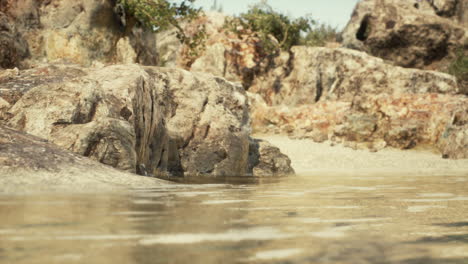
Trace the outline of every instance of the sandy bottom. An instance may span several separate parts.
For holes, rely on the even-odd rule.
[[[289,156],[292,162],[292,165],[298,175],[329,174],[350,174],[354,175],[373,174],[405,174],[425,176],[456,175],[468,176],[468,159],[460,160],[450,160],[441,158],[441,155],[435,153],[428,150],[403,150],[387,148],[375,153],[365,150],[355,150],[339,145],[331,146],[330,142],[322,143],[316,143],[309,139],[291,139],[286,136],[274,135],[256,135],[255,138],[266,140],[280,148],[283,153]]]

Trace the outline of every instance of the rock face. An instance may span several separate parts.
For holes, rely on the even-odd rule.
[[[246,175],[248,167],[249,137],[250,125],[247,101],[243,88],[223,79],[201,74],[195,75],[183,70],[146,67],[135,65],[118,65],[100,68],[83,68],[73,65],[49,65],[39,69],[23,71],[0,87],[2,91],[15,89],[8,83],[20,83],[29,84],[27,89],[19,90],[19,99],[11,100],[11,108],[6,112],[8,125],[16,129],[47,139],[64,148],[120,169],[145,175],[159,175],[168,173],[175,176],[195,176],[202,175],[225,176],[239,176]],[[55,82],[39,82],[40,74],[48,76],[40,79],[60,80]]]
[[[128,29],[121,23],[121,19],[116,14],[113,1],[103,0],[64,0],[60,1],[4,0],[0,8],[17,24],[18,30],[27,42],[32,60],[41,60],[45,59],[49,61],[64,60],[83,65],[90,65],[94,61],[100,61],[106,63],[132,63],[136,62],[147,65],[156,65],[157,59],[154,34],[136,28]]]
[[[310,138],[318,142],[329,140],[340,142],[354,148],[369,148],[375,151],[387,146],[405,149],[420,145],[437,145],[446,156],[456,158],[467,158],[468,154],[465,150],[463,123],[456,121],[457,125],[452,124],[453,120],[465,120],[468,107],[468,99],[461,92],[454,77],[437,72],[403,68],[389,65],[382,60],[357,51],[341,49],[294,47],[290,55],[285,54],[276,60],[276,69],[255,80],[254,84],[249,90],[249,96],[252,106],[252,121],[254,131],[264,133],[286,133],[293,137]]]
[[[133,175],[120,171],[83,157],[61,149],[53,144],[49,143],[45,140],[0,125],[0,193],[34,192],[54,190],[72,190],[76,191],[105,190],[122,189],[132,187],[149,187],[164,184],[162,181],[150,178]]]
[[[466,12],[467,0],[414,1],[398,0],[363,0],[358,3],[348,24],[342,34],[344,47],[361,50],[393,62],[400,66],[418,68],[429,68],[436,69],[440,68],[437,63],[446,58],[453,58],[456,48],[465,46],[468,37]]]
[[[248,170],[250,174],[258,176],[274,176],[278,175],[280,176],[291,175],[295,173],[291,166],[291,161],[286,155],[282,154],[280,150],[266,141],[262,140],[254,139],[250,139],[249,156],[249,168]]]
[[[10,20],[4,13],[0,12],[0,68],[10,68],[14,67],[19,66],[21,62],[28,54],[28,47],[25,41],[19,33],[14,25]]]
[[[297,46],[292,48],[291,53],[284,53],[275,60],[275,69],[256,79],[253,85],[249,88],[249,92],[260,94],[269,105],[285,105],[292,106],[315,103],[326,100],[338,100],[351,102],[354,97],[369,94],[398,94],[409,93],[413,94],[426,93],[442,93],[455,94],[461,92],[454,77],[442,73],[397,67],[387,64],[381,59],[360,52],[347,49],[339,49]]]
[[[468,158],[468,107],[466,103],[465,106],[464,111],[462,110],[455,113],[452,118],[451,121],[440,138],[438,142],[438,147],[441,151],[444,158],[448,158],[459,159]]]

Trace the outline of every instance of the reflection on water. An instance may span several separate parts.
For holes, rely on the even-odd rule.
[[[177,184],[156,189],[140,189],[124,194],[62,194],[15,196],[0,196],[0,263],[238,263],[401,263],[410,264],[453,263],[468,264],[468,177],[337,177],[299,176],[268,183],[191,185]]]

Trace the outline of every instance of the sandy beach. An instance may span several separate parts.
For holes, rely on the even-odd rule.
[[[414,176],[468,176],[468,159],[458,160],[450,160],[441,158],[441,155],[429,150],[418,149],[414,150],[402,150],[390,148],[386,148],[378,152],[373,153],[367,150],[355,150],[339,145],[331,146],[330,142],[320,143],[316,143],[309,139],[291,139],[286,136],[278,135],[256,135],[255,138],[266,140],[280,148],[282,152],[289,156],[292,162],[292,165],[298,175],[335,174],[342,174],[359,175],[374,174],[385,175],[406,174]]]

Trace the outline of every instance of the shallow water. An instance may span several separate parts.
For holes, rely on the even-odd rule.
[[[404,176],[297,176],[264,183],[191,185],[180,184],[154,189],[139,189],[123,194],[59,194],[16,196],[0,196],[0,263],[98,263],[102,264],[137,263],[400,263],[416,264],[447,263],[468,264],[468,176],[422,177]]]

